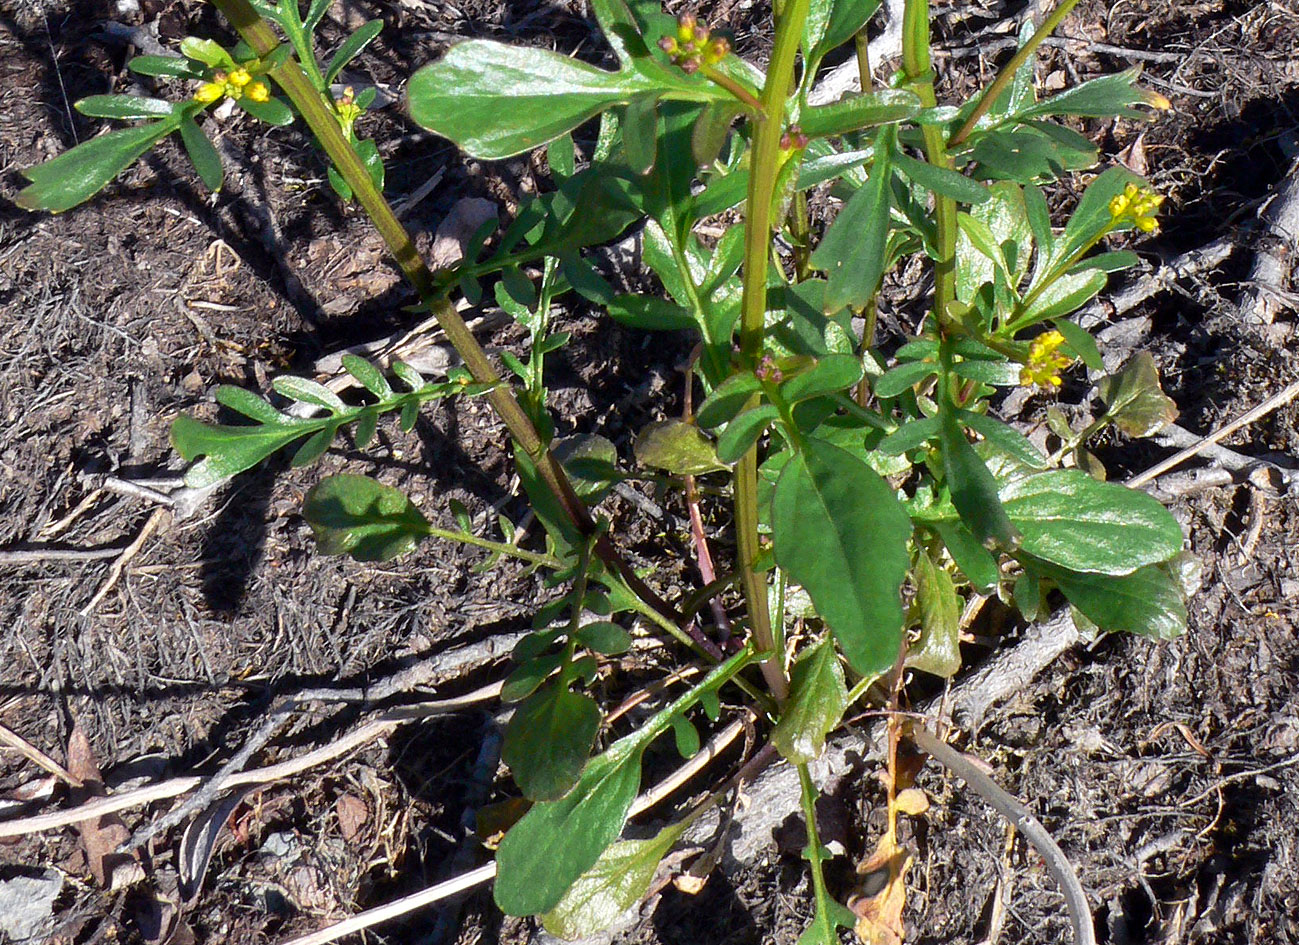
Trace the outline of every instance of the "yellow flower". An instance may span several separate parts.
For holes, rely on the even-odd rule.
[[[242,88],[248,85],[253,80],[247,69],[243,67],[239,67],[230,72],[228,78],[229,84],[237,88]]]
[[[1165,198],[1148,188],[1142,188],[1133,183],[1129,183],[1122,193],[1113,197],[1108,206],[1112,219],[1112,224],[1116,226],[1125,223],[1130,223],[1143,232],[1148,233],[1154,232],[1158,227],[1156,215]]]
[[[225,92],[225,85],[215,82],[204,82],[196,91],[193,96],[194,100],[204,104],[211,104],[224,96]]]
[[[1037,386],[1049,389],[1061,387],[1060,372],[1072,365],[1072,358],[1057,351],[1065,341],[1064,337],[1058,330],[1052,330],[1039,335],[1031,344],[1027,361],[1020,372],[1020,383],[1024,386]]]
[[[270,97],[270,93],[268,88],[264,82],[256,81],[249,84],[245,90],[245,93],[250,100],[257,103],[264,103],[268,101]]]

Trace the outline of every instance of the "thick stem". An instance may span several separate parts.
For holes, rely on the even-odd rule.
[[[587,536],[595,534],[595,526],[585,505],[577,496],[560,464],[556,461],[509,387],[504,385],[482,348],[452,304],[438,295],[432,274],[413,242],[343,134],[334,113],[295,59],[291,58],[269,73],[294,103],[302,117],[379,232],[412,286],[427,306],[477,382],[496,386],[485,396],[514,439],[537,465],[538,471],[578,530]],[[258,57],[267,57],[280,43],[271,27],[246,0],[212,0]],[[634,573],[606,536],[601,535],[594,548],[600,559],[621,575],[633,591],[666,617],[676,619],[676,611]]]
[[[762,114],[756,118],[751,157],[751,171],[747,199],[740,344],[742,357],[749,366],[755,365],[762,355],[765,333],[766,292],[772,228],[772,208],[778,172],[786,102],[793,77],[798,47],[811,0],[787,0],[777,14],[777,25],[773,51],[762,93]],[[757,527],[757,452],[754,446],[738,461],[734,473],[734,484],[738,564],[753,636],[761,650],[774,651],[765,577],[753,569],[761,551]],[[789,691],[783,668],[783,654],[774,652],[761,665],[764,677],[776,700],[783,702]]]

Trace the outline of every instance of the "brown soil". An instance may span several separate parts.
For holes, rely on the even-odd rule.
[[[299,510],[304,491],[330,471],[368,472],[409,492],[432,519],[450,524],[449,499],[482,514],[496,503],[515,522],[526,514],[485,403],[427,409],[412,436],[388,424],[364,454],[341,440],[317,467],[292,471],[282,460],[238,478],[192,519],[158,527],[99,604],[87,607],[109,575],[112,559],[0,567],[0,722],[62,762],[74,725],[86,731],[110,786],[135,775],[173,775],[228,759],[280,697],[320,683],[361,684],[452,646],[526,628],[547,587],[509,564],[474,575],[480,555],[433,543],[386,567],[317,556]],[[373,340],[409,324],[409,296],[362,216],[335,199],[313,152],[297,131],[260,131],[243,122],[223,127],[229,184],[214,197],[194,185],[182,153],[169,143],[80,210],[53,218],[0,205],[0,547],[117,548],[132,542],[156,510],[141,500],[97,491],[98,478],[176,475],[166,430],[181,410],[211,415],[211,389],[220,382],[269,389],[268,378],[350,343]],[[1091,894],[1102,942],[1299,942],[1299,650],[1294,559],[1299,525],[1293,502],[1240,483],[1180,500],[1176,508],[1204,570],[1186,637],[1169,643],[1111,637],[1074,651],[989,717],[967,744],[1056,834]],[[1138,249],[1154,260],[1237,233],[1245,244],[1227,264],[1147,303],[1157,331],[1151,343],[1185,428],[1207,432],[1296,379],[1294,351],[1269,346],[1235,320],[1258,204],[1291,172],[1299,147],[1299,10],[1293,2],[1114,5],[1085,1],[1063,32],[1124,49],[1178,55],[1145,62],[1146,84],[1170,97],[1177,111],[1150,126],[1094,121],[1086,130],[1170,195],[1164,232]],[[475,802],[474,771],[493,724],[482,711],[412,726],[339,762],[249,796],[235,815],[186,922],[201,943],[277,941],[441,880],[466,842],[460,818]],[[141,13],[55,0],[0,7],[0,194],[13,195],[19,169],[57,153],[98,129],[67,106],[84,95],[130,88],[125,47],[101,34],[104,20],[157,21],[164,44],[190,32],[219,35],[213,10],[190,0],[145,0]],[[1006,847],[1003,822],[933,768],[922,779],[935,804],[916,832],[909,941],[980,942],[987,932],[995,883],[1011,884],[1001,942],[1057,942],[1068,936],[1059,897],[1031,850]],[[602,432],[627,452],[627,432],[679,407],[681,350],[578,311],[565,316],[575,341],[553,364],[562,431]],[[579,4],[346,0],[336,17],[383,15],[389,27],[357,69],[393,86],[457,34],[592,50],[594,33]],[[773,851],[767,862],[714,878],[698,898],[667,891],[624,938],[635,943],[794,942],[811,912],[805,872],[796,854]],[[437,171],[445,176],[406,221],[428,235],[458,198],[483,195],[508,210],[520,189],[547,184],[526,160],[480,165],[414,128],[394,106],[369,124],[389,166],[389,197],[407,195]],[[139,896],[102,891],[91,878],[72,829],[0,842],[0,881],[52,867],[68,876],[56,906],[59,942],[140,941]],[[526,941],[528,924],[501,919],[482,890],[435,922],[426,915],[375,932],[383,941]],[[1229,438],[1236,450],[1289,463],[1297,451],[1294,404]],[[878,834],[879,786],[867,776],[842,799],[848,856],[860,859]],[[1045,53],[1040,75],[1066,84],[1133,64],[1123,52],[1054,51]],[[688,547],[678,506],[666,527],[611,504],[616,528],[632,548]],[[326,741],[353,717],[303,718],[273,743],[280,756]],[[1148,443],[1112,442],[1101,453],[1115,479],[1141,470],[1167,452]],[[939,32],[955,48],[1006,12],[951,9]],[[940,77],[958,90],[987,75],[1003,55],[942,59]],[[16,752],[0,754],[0,791],[15,797],[45,777]],[[728,16],[742,52],[761,49],[761,16],[738,8]],[[176,836],[155,840],[152,867],[171,868]],[[125,812],[133,830],[163,809]]]

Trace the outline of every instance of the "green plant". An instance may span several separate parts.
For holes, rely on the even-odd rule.
[[[431,384],[400,363],[398,394],[380,368],[356,357],[344,367],[364,387],[362,402],[349,404],[320,383],[279,378],[278,393],[324,412],[292,417],[247,391],[223,387],[216,399],[253,424],[210,425],[183,416],[172,429],[192,485],[214,484],[303,438],[294,465],[305,465],[348,423],[363,448],[383,411],[399,411],[406,429],[420,403],[453,394],[486,396],[510,432],[520,478],[547,535],[541,550],[522,548],[502,518],[503,541],[475,535],[460,509],[457,530],[434,527],[400,492],[357,476],[328,477],[311,491],[304,510],[325,552],[382,560],[433,534],[544,568],[567,593],[539,610],[502,697],[517,705],[504,746],[516,783],[531,805],[499,844],[497,902],[571,936],[592,931],[642,894],[660,859],[715,795],[652,839],[619,842],[649,744],[671,728],[683,755],[697,751],[696,707],[715,720],[722,685],[746,691],[780,754],[800,769],[817,915],[803,942],[832,943],[854,916],[828,896],[807,765],[872,682],[899,685],[903,667],[949,677],[958,669],[963,605],[973,594],[997,594],[1032,618],[1054,591],[1074,607],[1075,620],[1165,639],[1186,624],[1175,571],[1183,534],[1173,517],[1150,496],[1099,479],[1085,443],[1106,424],[1148,435],[1171,409],[1147,358],[1100,382],[1106,412],[1082,432],[1055,417],[1060,448],[1050,457],[993,414],[997,390],[1022,385],[1053,390],[1076,361],[1105,372],[1092,336],[1068,318],[1133,262],[1127,250],[1092,253],[1110,234],[1152,230],[1160,201],[1135,174],[1111,167],[1092,179],[1062,230],[1053,227],[1042,185],[1097,162],[1097,149],[1056,118],[1141,115],[1165,103],[1140,89],[1134,71],[1092,81],[1040,101],[1033,80],[1034,50],[1074,4],[1067,0],[1036,30],[986,91],[955,107],[938,104],[924,0],[907,0],[902,68],[887,88],[809,106],[808,95],[825,54],[861,36],[879,0],[783,0],[775,18],[771,58],[764,72],[732,54],[726,39],[644,0],[591,0],[617,67],[604,69],[541,50],[469,40],[411,76],[411,117],[481,160],[545,148],[555,188],[526,202],[488,251],[491,226],[471,239],[462,263],[430,273],[384,198],[377,148],[356,136],[367,101],[349,91],[335,98],[329,82],[379,31],[367,23],[321,67],[311,42],[326,0],[314,0],[303,18],[295,1],[214,0],[243,38],[233,50],[187,38],[180,58],[141,57],[135,72],[202,83],[180,105],[120,95],[80,103],[83,113],[151,122],[101,136],[29,172],[24,206],[64,211],[95,193],[150,146],[177,130],[204,183],[220,186],[220,163],[194,119],[217,98],[232,97],[255,118],[280,125],[301,117],[329,161],[330,184],[346,199],[356,198],[466,363],[462,374]],[[700,502],[695,477],[702,477],[735,522],[731,571],[701,591],[653,588],[589,510],[625,473],[607,441],[554,451],[545,355],[568,342],[552,328],[551,306],[565,292],[637,330],[686,332],[699,341],[693,371],[704,396],[693,416],[651,425],[635,441],[635,459],[652,477]],[[630,646],[618,617],[636,613],[714,665],[636,730],[595,750],[605,723],[590,689],[602,659]],[[876,304],[883,280],[904,260],[933,262],[933,300],[919,335],[886,357],[875,339]],[[448,301],[455,292],[477,301],[485,287],[528,332],[528,353],[501,355],[518,388],[502,379]],[[619,294],[582,254],[643,224],[644,258],[663,294]],[[748,642],[725,660],[691,619],[708,600],[738,590]],[[843,202],[818,239],[808,215],[808,192],[822,187]],[[594,117],[600,125],[583,163],[573,133]],[[729,221],[712,243],[698,225],[708,218]]]

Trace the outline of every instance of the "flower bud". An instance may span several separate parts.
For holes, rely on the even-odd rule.
[[[224,86],[215,82],[205,82],[194,92],[193,99],[196,101],[205,104],[211,104],[224,96]]]
[[[677,40],[681,43],[687,43],[693,40],[697,19],[693,13],[686,12],[679,15],[677,19],[678,26],[677,33]]]

